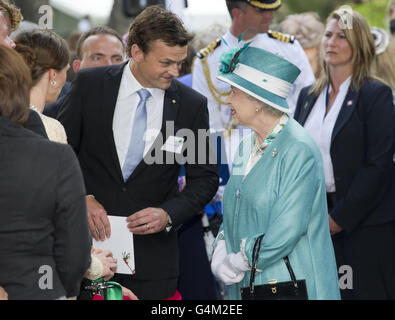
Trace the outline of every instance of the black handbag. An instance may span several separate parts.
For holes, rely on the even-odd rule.
[[[252,265],[250,281],[250,286],[248,287],[240,288],[242,300],[307,300],[308,298],[306,284],[306,280],[296,280],[296,278],[288,258],[288,256],[283,258],[289,272],[292,281],[282,282],[277,282],[277,280],[272,280],[267,284],[255,286],[254,284],[258,258],[262,240],[264,235],[260,235],[255,242],[253,250]]]

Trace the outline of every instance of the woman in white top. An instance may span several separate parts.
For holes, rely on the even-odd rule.
[[[394,136],[394,112],[392,90],[371,73],[375,52],[374,41],[366,20],[357,12],[348,7],[342,7],[331,14],[327,20],[321,48],[322,54],[322,71],[315,84],[302,90],[298,100],[295,119],[304,126],[316,142],[322,154],[329,213],[328,219],[336,256],[343,299],[395,299],[395,278],[392,273],[395,268],[395,198],[395,169],[393,158],[395,141]]]
[[[55,33],[48,30],[40,30],[25,31],[18,35],[15,41],[17,45],[16,48],[17,52],[21,54],[31,71],[32,81],[32,87],[30,93],[30,105],[32,109],[38,112],[43,122],[48,136],[51,141],[63,143],[67,143],[67,139],[65,131],[62,125],[56,120],[48,117],[42,114],[45,104],[56,101],[57,98],[66,80],[66,74],[69,67],[69,51],[66,42]]]

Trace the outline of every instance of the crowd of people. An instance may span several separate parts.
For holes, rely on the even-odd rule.
[[[197,41],[175,14],[159,6],[148,6],[133,21],[125,37],[108,27],[95,27],[74,37],[75,47],[52,31],[35,28],[14,33],[23,19],[19,9],[5,0],[0,2],[0,299],[92,299],[88,287],[95,281],[113,281],[120,284],[124,299],[242,299],[253,278],[256,288],[271,286],[271,293],[255,299],[285,299],[273,285],[304,283],[307,299],[395,299],[395,129],[392,125],[395,119],[395,0],[388,7],[389,32],[370,26],[362,15],[348,6],[337,8],[322,23],[317,13],[290,14],[275,30],[269,29],[282,0],[225,0],[232,21],[227,29],[217,25]],[[128,230],[133,233],[135,274],[117,274],[117,261],[112,252],[92,247],[92,239],[103,241],[113,233],[109,215],[124,217]],[[210,204],[220,208],[222,221],[214,241],[208,245],[214,252],[206,252],[201,219]],[[52,269],[51,288],[42,285],[42,266]],[[214,29],[224,33],[213,39]],[[181,172],[185,179],[180,187]]]

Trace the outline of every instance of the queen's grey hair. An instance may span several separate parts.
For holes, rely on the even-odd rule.
[[[247,94],[246,93],[247,98],[253,101],[258,102],[260,106],[261,106],[264,113],[267,113],[271,115],[281,117],[284,113],[284,112],[277,109],[264,102],[257,99]]]
[[[269,114],[275,116],[281,117],[284,113],[284,112],[277,109],[261,101],[259,101],[261,105],[264,112]]]

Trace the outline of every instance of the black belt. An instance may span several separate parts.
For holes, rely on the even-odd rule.
[[[326,193],[327,198],[327,202],[328,208],[329,210],[333,208],[335,206],[336,200],[336,192],[332,192],[334,193]]]

